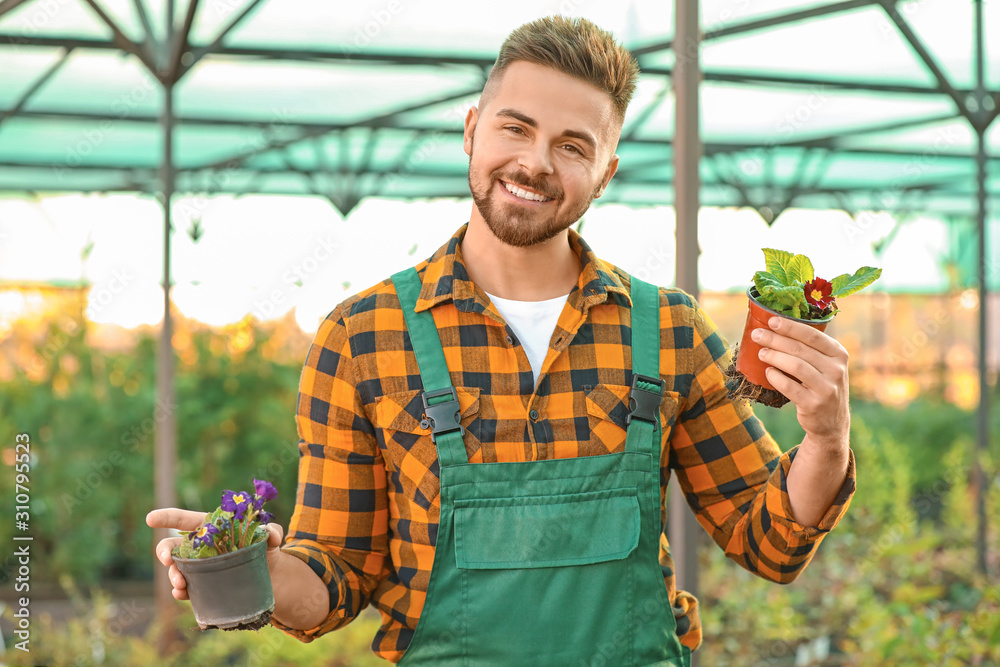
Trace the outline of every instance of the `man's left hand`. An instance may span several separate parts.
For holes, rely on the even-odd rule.
[[[810,440],[820,446],[834,451],[847,449],[850,425],[849,402],[848,352],[839,342],[826,334],[805,324],[774,316],[768,323],[770,330],[759,329],[754,332],[754,339],[761,346],[760,359],[772,366],[765,371],[769,382],[796,406],[798,420]]]

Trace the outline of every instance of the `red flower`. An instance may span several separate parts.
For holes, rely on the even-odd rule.
[[[805,297],[807,302],[821,309],[826,309],[834,300],[832,296],[832,287],[831,283],[821,278],[817,278],[806,283],[804,287]]]

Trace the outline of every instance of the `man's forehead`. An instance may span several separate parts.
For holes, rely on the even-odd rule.
[[[484,93],[484,102],[479,111],[486,116],[509,115],[511,109],[535,120],[538,125],[565,125],[563,129],[588,131],[599,136],[608,134],[610,130],[617,130],[618,125],[614,117],[613,102],[609,94],[586,81],[547,66],[525,61],[517,61],[507,66],[499,81],[493,81]]]

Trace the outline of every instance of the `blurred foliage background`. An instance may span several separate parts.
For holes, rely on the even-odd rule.
[[[12,649],[9,635],[5,659],[11,664],[109,665],[190,664],[338,665],[380,664],[368,647],[380,619],[371,609],[345,629],[307,645],[268,627],[259,633],[197,633],[187,602],[180,623],[185,644],[173,658],[156,654],[152,625],[139,634],[128,602],[109,593],[116,581],[152,582],[152,532],[143,521],[153,504],[153,435],[159,414],[176,409],[179,447],[178,490],[181,507],[211,509],[219,503],[219,488],[250,488],[252,477],[265,477],[280,489],[272,510],[286,528],[294,505],[298,456],[293,415],[304,346],[277,339],[272,328],[248,322],[222,331],[182,323],[174,340],[178,350],[176,406],[159,406],[155,400],[155,333],[140,334],[130,345],[105,350],[90,343],[84,318],[68,319],[19,340],[20,367],[0,385],[0,444],[3,467],[0,490],[4,508],[13,503],[13,434],[27,431],[32,437],[32,532],[35,537],[32,583],[55,582],[74,612],[66,620],[37,615],[30,655]],[[853,400],[852,443],[857,461],[858,491],[847,515],[797,582],[783,587],[758,579],[731,563],[704,537],[700,598],[705,632],[701,665],[1000,665],[1000,586],[974,573],[974,508],[969,486],[975,415],[928,393],[901,408]],[[757,411],[784,448],[799,442],[802,434],[792,409]],[[994,481],[989,494],[988,515],[1000,517],[1000,490]],[[1000,443],[1000,402],[994,397],[992,443]],[[997,571],[998,533],[995,523],[990,534],[991,568]],[[0,521],[0,543],[11,544],[13,524]],[[9,558],[0,571],[6,595],[13,569]],[[988,479],[996,480],[997,450],[986,461]]]

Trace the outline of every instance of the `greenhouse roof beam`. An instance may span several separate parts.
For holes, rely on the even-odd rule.
[[[332,130],[325,128],[306,130],[301,136],[289,139],[273,140],[261,148],[241,152],[224,159],[207,164],[180,170],[178,171],[195,171],[208,168],[230,168],[256,156],[276,149],[280,149],[328,133]],[[476,87],[409,105],[405,107],[361,121],[350,124],[346,127],[363,126],[378,126],[402,115],[439,104],[464,98],[479,92],[480,88]]]
[[[2,16],[8,12],[13,10],[21,4],[27,0],[0,0],[0,16]]]
[[[757,147],[766,149],[800,147],[806,148],[837,147],[841,139],[868,134],[874,134],[927,125],[961,117],[957,112],[867,126],[847,128],[839,132],[817,137],[763,145]],[[446,135],[459,135],[463,133],[462,129],[425,125],[397,125],[389,119],[375,120],[368,119],[354,123],[322,123],[303,121],[281,123],[285,127],[294,128],[306,131],[317,131],[334,132],[359,127],[367,127],[373,129],[388,128],[400,131],[434,132]],[[52,110],[21,110],[16,113],[7,113],[27,119],[65,119],[89,121],[113,121],[135,123],[156,124],[160,121],[158,115],[131,114],[126,120],[117,115],[83,111],[67,112]],[[265,128],[274,121],[259,119],[237,120],[233,119],[196,116],[180,116],[175,120],[179,125],[192,126],[196,125],[253,128]],[[627,141],[637,144],[669,145],[671,140],[650,137],[644,138],[629,137]]]
[[[178,81],[207,54],[215,52],[219,50],[225,37],[234,29],[260,4],[261,0],[251,0],[220,32],[212,42],[206,46],[193,48],[191,62],[184,65],[182,69],[172,71],[173,80]],[[193,3],[197,0],[192,0]]]
[[[959,111],[972,123],[974,122],[965,98],[962,94],[952,86],[945,73],[896,7],[897,0],[880,0],[883,9],[912,49],[935,79],[941,91],[951,97]]]
[[[199,0],[189,0],[183,26],[174,36],[173,44],[167,45],[170,49],[168,55],[164,74],[169,81],[176,82],[180,77],[180,71],[182,64],[182,58],[188,50],[190,33],[199,5]]]
[[[148,70],[155,75],[157,71],[152,53],[128,38],[114,21],[95,0],[83,0],[112,32],[113,36],[112,43],[118,48],[134,56],[144,64]]]
[[[838,147],[841,139],[868,134],[875,134],[923,126],[955,119],[962,117],[956,112],[921,118],[909,119],[888,123],[855,128],[846,128],[838,132],[821,137],[793,141],[777,144],[783,147],[792,147],[797,146],[805,148],[827,148]]]
[[[59,59],[54,63],[39,77],[35,81],[21,96],[8,111],[0,111],[0,124],[9,117],[17,116],[23,109],[32,96],[54,76],[58,71],[67,61],[69,56],[72,52],[72,48],[66,48]]]
[[[149,52],[154,53],[157,49],[157,44],[155,36],[146,6],[144,0],[133,0],[133,7],[143,29],[144,37],[143,46]]]
[[[880,0],[848,0],[838,3],[790,12],[765,18],[748,21],[713,30],[709,30],[700,38],[702,42],[738,34],[742,34],[787,24],[793,23],[861,8],[872,5],[877,4]],[[631,49],[631,53],[638,58],[648,54],[672,49],[674,39],[652,44],[641,48]]]
[[[292,60],[308,62],[331,60],[384,62],[408,66],[470,65],[488,69],[495,61],[481,58],[446,55],[411,56],[398,54],[367,52],[356,54],[334,51],[299,49],[273,49],[253,47],[222,47],[214,49],[210,53],[229,56],[243,56],[258,59]],[[705,81],[752,85],[769,84],[779,87],[806,87],[823,86],[837,90],[875,92],[910,95],[939,95],[943,93],[940,87],[817,77],[772,75],[764,73],[716,70],[702,72]],[[25,37],[8,33],[0,33],[0,44],[42,47],[67,47],[108,50],[115,50],[119,47],[113,41],[90,39],[46,37]],[[641,69],[644,75],[669,77],[673,75],[673,67],[649,67]],[[959,96],[973,93],[973,89],[954,89]],[[183,67],[180,76],[189,71],[193,64]],[[1000,102],[1000,91],[996,95]]]

